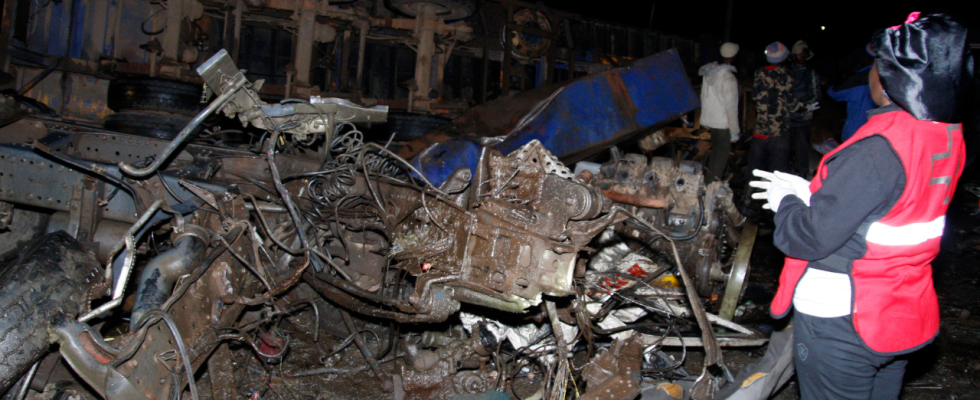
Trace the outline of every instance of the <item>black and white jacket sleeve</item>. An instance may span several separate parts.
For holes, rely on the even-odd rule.
[[[851,239],[865,220],[880,218],[885,215],[901,196],[905,185],[905,174],[901,160],[884,136],[873,135],[852,144],[837,153],[826,162],[827,173],[819,190],[811,195],[809,208],[799,197],[791,195],[783,199],[774,218],[775,222],[774,243],[786,256],[809,261],[820,260],[838,251]]]

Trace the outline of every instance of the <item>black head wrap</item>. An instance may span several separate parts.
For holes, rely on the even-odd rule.
[[[914,12],[904,24],[879,31],[873,38],[873,47],[877,53],[877,65],[882,85],[889,99],[918,119],[950,123],[962,121],[960,108],[970,101],[972,94],[973,62],[967,41],[967,29],[947,15],[939,13],[916,18],[919,14]]]

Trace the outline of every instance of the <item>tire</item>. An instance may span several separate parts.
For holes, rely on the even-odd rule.
[[[448,21],[463,19],[472,15],[476,11],[476,6],[473,0],[387,0],[387,6],[388,8],[411,17],[417,16],[417,11],[420,5],[426,4],[436,6],[440,9],[437,13],[438,17]]]
[[[393,131],[395,134],[394,141],[405,142],[414,140],[435,129],[452,122],[447,118],[421,114],[401,113],[390,113],[388,117],[389,136]],[[388,140],[385,136],[384,140]]]
[[[39,238],[25,250],[24,254],[0,276],[0,334],[0,394],[13,384],[39,359],[48,352],[49,346],[47,329],[56,313],[76,316],[83,312],[92,284],[103,281],[101,269],[93,254],[84,249],[80,243],[62,230]]]
[[[32,241],[43,234],[47,226],[48,220],[50,215],[41,212],[20,208],[15,206],[10,224],[6,230],[0,231],[0,263],[5,263],[12,260],[17,257],[24,248]]]
[[[191,121],[190,117],[165,113],[142,111],[125,111],[111,114],[104,120],[104,127],[109,130],[140,136],[149,137],[164,140],[171,140]]]
[[[114,111],[143,110],[168,112],[192,116],[204,108],[200,102],[202,91],[202,85],[187,82],[145,77],[122,77],[110,81],[108,89],[107,106]]]

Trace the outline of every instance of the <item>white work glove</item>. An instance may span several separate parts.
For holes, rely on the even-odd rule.
[[[736,143],[740,139],[740,135],[736,133],[731,135],[731,143]]]
[[[794,190],[794,194],[804,202],[806,206],[810,207],[810,199],[812,194],[810,190],[810,186],[811,182],[799,176],[778,171],[775,171],[774,175],[788,184]]]
[[[801,199],[809,207],[811,194],[809,188],[810,182],[798,176],[777,171],[773,173],[754,169],[753,174],[762,179],[758,181],[749,182],[749,186],[766,190],[763,192],[755,193],[750,196],[754,199],[763,199],[768,201],[763,206],[764,209],[770,209],[775,212],[778,211],[779,206],[784,197],[790,195],[794,195]]]
[[[820,109],[819,102],[814,102],[806,105],[806,111],[809,112],[813,112],[818,109]]]

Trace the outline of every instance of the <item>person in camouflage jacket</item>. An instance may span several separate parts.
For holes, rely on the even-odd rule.
[[[752,96],[756,109],[757,115],[752,143],[749,151],[745,182],[752,181],[751,171],[758,169],[768,171],[777,170],[787,172],[789,167],[789,148],[788,135],[785,134],[789,127],[791,111],[796,104],[792,94],[793,80],[784,64],[790,52],[780,41],[767,46],[766,55],[769,65],[756,71],[754,75],[754,85]]]
[[[792,94],[795,104],[790,116],[790,123],[788,128],[790,152],[791,172],[805,178],[808,177],[810,168],[809,162],[811,133],[811,125],[814,111],[820,108],[819,101],[822,93],[820,79],[814,68],[807,62],[815,55],[804,40],[799,40],[793,46],[789,60],[791,65],[787,66],[789,73],[793,79],[793,85]]]
[[[791,109],[795,102],[792,96],[791,90],[793,86],[793,80],[785,66],[781,63],[771,65],[758,69],[754,75],[754,87],[752,96],[757,112],[757,117],[755,133],[769,137],[777,137],[786,132],[790,122]]]

